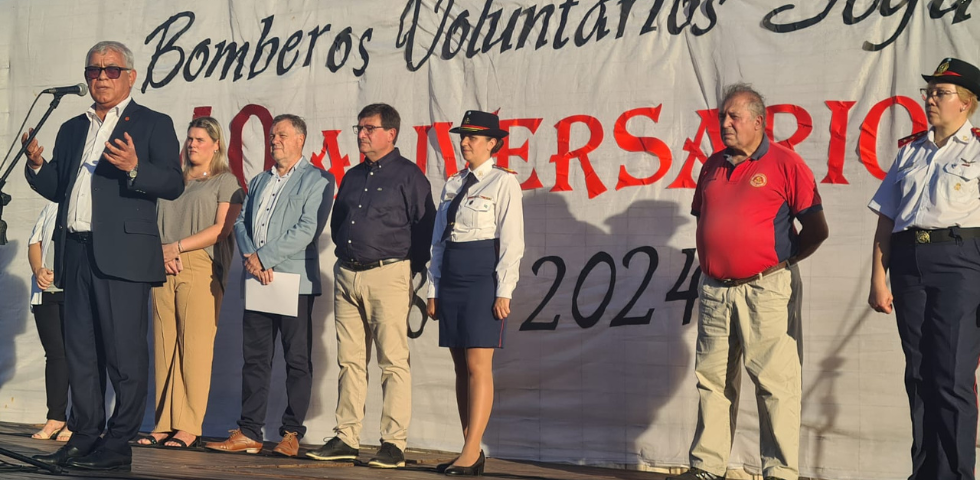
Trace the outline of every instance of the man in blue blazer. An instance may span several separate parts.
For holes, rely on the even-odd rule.
[[[73,408],[67,425],[74,433],[69,443],[53,454],[34,457],[46,463],[92,470],[130,470],[131,461],[129,442],[138,432],[146,405],[148,364],[147,330],[148,320],[148,297],[151,285],[166,279],[155,211],[157,198],[176,199],[184,189],[177,138],[171,117],[136,104],[129,95],[137,77],[131,51],[119,42],[99,42],[88,51],[85,75],[94,103],[86,112],[64,123],[59,130],[50,162],[44,163],[43,148],[34,140],[27,147],[28,162],[25,171],[30,186],[44,197],[59,204],[55,232],[55,284],[65,290],[65,338]],[[106,373],[116,393],[116,405],[107,426],[104,399]]]
[[[312,313],[314,297],[321,294],[318,241],[332,206],[335,182],[331,174],[312,165],[302,154],[306,136],[306,124],[299,116],[279,115],[273,121],[270,138],[270,149],[276,165],[254,177],[249,183],[247,197],[234,227],[235,237],[244,262],[244,270],[264,284],[274,282],[278,273],[300,274],[299,297],[285,301],[298,301],[297,317],[245,310],[242,323],[243,333],[242,410],[238,428],[225,441],[206,443],[207,448],[229,452],[258,453],[261,449],[276,336],[280,334],[286,366],[287,406],[278,432],[283,438],[273,452],[286,456],[297,456],[300,438],[305,435],[304,419],[309,406],[312,386]]]

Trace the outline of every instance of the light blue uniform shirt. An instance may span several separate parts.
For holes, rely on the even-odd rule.
[[[910,228],[935,229],[956,226],[965,228],[980,227],[980,141],[972,130],[972,125],[968,120],[940,149],[934,142],[934,130],[930,129],[927,135],[921,136],[900,149],[898,155],[868,206],[872,210],[894,220],[893,234]]]

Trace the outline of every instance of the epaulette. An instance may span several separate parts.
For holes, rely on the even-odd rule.
[[[974,128],[970,130],[974,135],[976,138],[980,139],[980,128]]]
[[[517,174],[517,172],[508,168],[502,167],[494,163],[493,168],[495,168],[504,171],[511,174]]]
[[[928,129],[924,131],[921,131],[905,137],[898,140],[898,147],[901,148],[914,141],[922,137],[928,133]]]

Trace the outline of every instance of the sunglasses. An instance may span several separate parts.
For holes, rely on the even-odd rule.
[[[115,66],[100,67],[98,66],[89,66],[84,69],[85,79],[92,80],[99,78],[102,72],[104,71],[108,79],[118,79],[123,71],[128,71],[132,69]]]

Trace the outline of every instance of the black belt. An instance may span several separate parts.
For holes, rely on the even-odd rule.
[[[719,279],[718,281],[728,287],[733,287],[742,285],[762,278],[770,274],[784,269],[789,266],[789,261],[783,261],[776,265],[771,267],[770,267],[756,275],[750,277],[738,279]]]
[[[949,242],[958,240],[980,238],[980,228],[962,228],[954,226],[940,229],[923,229],[913,228],[892,234],[891,240],[894,245],[910,246],[911,245]]]
[[[84,244],[92,244],[92,236],[91,232],[67,232],[67,238],[76,242]]]
[[[362,263],[354,261],[349,261],[338,259],[340,267],[348,270],[357,272],[369,270],[391,264],[405,261],[405,258],[389,258],[367,263]]]

